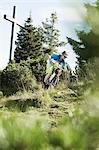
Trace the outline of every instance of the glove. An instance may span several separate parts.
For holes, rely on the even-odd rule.
[[[52,59],[50,59],[50,63],[51,63],[55,64],[56,62],[56,60]]]

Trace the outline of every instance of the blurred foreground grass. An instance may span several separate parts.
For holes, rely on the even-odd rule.
[[[18,93],[10,97],[2,97],[0,101],[1,108],[0,111],[0,150],[97,150],[99,147],[99,105],[98,100],[99,102],[99,96],[98,92],[96,93],[90,93],[90,90],[87,90],[83,96],[84,99],[78,97],[75,92],[61,85],[61,88],[57,86],[57,89],[52,89],[48,91],[41,89],[35,93]],[[25,105],[28,106],[27,109],[24,109]]]
[[[99,118],[95,116],[91,116],[80,109],[75,109],[73,117],[65,117],[60,121],[58,122],[57,127],[51,127],[51,125],[47,116],[42,116],[30,111],[25,113],[19,112],[21,113],[15,112],[15,113],[7,111],[1,111],[0,114],[0,150],[59,150],[92,150],[90,149],[95,150],[99,147]]]

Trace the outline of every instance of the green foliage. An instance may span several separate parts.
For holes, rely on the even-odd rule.
[[[89,60],[86,66],[86,70],[87,74],[86,75],[87,83],[90,88],[92,88],[92,90],[97,91],[98,88],[99,90],[99,58],[97,57],[93,59],[91,59]]]
[[[37,85],[33,85],[33,89],[30,91],[22,91],[22,90],[17,92],[17,93],[10,96],[4,97],[3,96],[2,91],[0,94],[1,94],[0,97],[1,98],[0,105],[1,108],[6,108],[10,110],[11,111],[25,112],[34,107],[35,108],[44,108],[49,107],[50,103],[51,105],[52,99],[48,91],[45,91],[41,86],[36,84]]]
[[[26,30],[22,28],[20,30],[18,34],[17,35],[16,48],[14,53],[14,57],[15,61],[19,63],[21,59],[22,60],[27,60],[28,58],[31,59],[31,58],[36,59],[40,54],[41,56],[40,48],[41,50],[42,44],[41,39],[41,35],[38,30],[38,28],[34,27],[33,27],[32,23],[32,19],[30,16],[25,23],[24,28],[25,26]]]
[[[5,150],[10,150],[15,149],[24,150],[28,149],[30,150],[34,149],[35,150],[40,150],[38,149],[44,150],[45,145],[46,147],[47,138],[45,134],[45,131],[42,129],[41,124],[38,120],[38,122],[31,122],[31,120],[28,120],[30,124],[28,124],[27,125],[26,120],[20,120],[14,116],[6,118],[1,117],[3,118],[0,121],[0,130],[1,128],[2,132],[0,139],[0,149]],[[1,127],[2,125],[3,127],[2,129]]]
[[[74,116],[70,118],[66,117],[60,122],[56,128],[50,128],[50,126],[48,126],[47,119],[45,122],[44,119],[35,120],[35,116],[30,117],[27,115],[20,114],[20,117],[11,113],[7,112],[3,113],[1,111],[0,116],[0,149],[5,150],[20,149],[25,150],[27,149],[32,150],[45,150],[45,146],[47,150],[58,150],[56,149],[64,150],[68,149],[81,150],[86,150],[91,149],[93,150],[98,148],[99,146],[98,139],[99,141],[99,119],[98,117],[90,116],[79,109],[75,110]]]
[[[38,81],[42,81],[42,79],[45,73],[46,61],[49,53],[53,50],[50,49],[57,46],[61,46],[65,45],[65,42],[60,42],[59,44],[59,29],[58,31],[55,27],[55,24],[57,19],[57,15],[53,13],[52,15],[51,13],[51,18],[48,20],[47,18],[45,24],[43,21],[43,27],[39,27],[39,28],[33,26],[32,24],[32,20],[31,16],[26,20],[24,25],[25,29],[21,28],[17,36],[16,46],[14,54],[14,59],[16,63],[20,63],[21,59],[22,60],[28,61],[26,63],[30,64],[29,68],[30,68]],[[47,46],[47,48],[44,47],[44,44],[48,45]],[[48,49],[49,47],[49,51]]]
[[[31,70],[26,66],[21,63],[20,64],[18,63],[11,63],[13,64],[9,64],[6,68],[6,69],[3,70],[2,75],[2,90],[5,96],[6,95],[11,95],[21,90],[22,91],[27,90],[27,91],[35,89],[37,86],[36,81],[33,75],[32,74]]]
[[[87,13],[86,18],[87,23],[91,26],[91,29],[95,35],[99,36],[99,32],[98,29],[99,25],[99,21],[97,19],[99,16],[99,0],[96,0],[95,5],[87,4],[89,3],[85,4],[85,6],[87,11],[85,12]],[[94,13],[94,18],[93,16]]]
[[[43,79],[44,74],[45,76],[46,64],[46,58],[47,60],[46,55],[43,54],[36,59],[29,59],[25,61],[21,62],[25,64],[24,65],[28,67],[32,72],[33,76],[34,74],[35,76],[38,81],[42,81]]]
[[[54,13],[52,13],[50,19],[46,19],[46,21],[44,22],[42,22],[43,28],[42,29],[43,39],[43,43],[47,45],[47,49],[48,47],[50,51],[48,52],[50,53],[52,48],[55,47],[53,48],[60,46],[64,46],[66,43],[62,41],[63,42],[59,42],[59,35],[60,37],[59,31],[60,30],[56,29],[55,25],[57,21],[57,16],[56,12]]]
[[[74,51],[77,55],[78,64],[81,69],[82,67],[83,72],[85,71],[83,66],[83,62],[84,60],[87,64],[88,62],[88,60],[93,58],[95,57],[99,57],[99,44],[98,40],[99,38],[99,34],[98,30],[99,22],[97,19],[99,15],[99,4],[98,0],[96,1],[96,5],[86,4],[85,3],[86,13],[86,17],[84,21],[86,24],[85,28],[81,30],[76,30],[77,36],[79,40],[80,41],[73,40],[75,39],[69,38],[67,36],[68,41],[73,48]],[[86,27],[89,28],[89,31],[86,31]],[[93,16],[94,13],[94,18]]]
[[[99,22],[97,19],[97,18],[99,15],[99,1],[97,0],[95,5],[87,4],[85,4],[86,10],[86,17],[84,21],[86,24],[85,29],[80,30],[76,30],[77,35],[79,40],[77,41],[71,38],[67,37],[68,41],[73,48],[74,51],[77,55],[77,65],[75,68],[75,73],[77,77],[79,82],[82,83],[84,83],[80,86],[80,90],[76,87],[77,92],[78,92],[83,94],[89,87],[91,90],[92,91],[97,91],[95,90],[99,89],[99,78],[98,80],[99,74],[99,54],[99,44],[98,40],[99,38],[99,34],[98,30]],[[90,31],[86,31],[86,26],[89,30]],[[94,18],[93,16],[94,13]]]
[[[69,43],[73,46],[74,51],[76,52],[79,64],[78,68],[75,70],[79,80],[83,81],[83,84],[80,86],[77,82],[74,88],[68,89],[67,83],[65,79],[70,78],[70,72],[63,75],[63,81],[59,83],[60,84],[53,89],[45,90],[36,82],[35,76],[39,81],[41,81],[45,71],[46,55],[47,51],[42,47],[42,43],[46,43],[49,48],[55,47],[65,43],[59,43],[58,36],[59,38],[59,32],[54,26],[56,22],[57,18],[56,13],[51,15],[50,21],[47,18],[45,24],[43,21],[43,28],[37,28],[32,26],[31,17],[29,17],[25,23],[25,28],[28,30],[21,29],[18,35],[18,38],[16,44],[16,49],[14,55],[15,60],[17,63],[12,63],[7,66],[0,74],[0,109],[4,110],[2,113],[0,110],[0,150],[12,150],[16,149],[23,150],[85,150],[95,150],[99,148],[99,118],[98,101],[95,100],[99,98],[99,94],[97,97],[93,96],[92,99],[91,104],[85,103],[85,106],[83,106],[83,111],[80,107],[76,109],[74,106],[76,101],[80,104],[81,102],[80,95],[83,94],[86,89],[85,98],[90,100],[92,95],[88,97],[86,96],[88,91],[94,92],[99,90],[99,74],[98,45],[99,47],[98,38],[98,30],[96,29],[97,25],[94,27],[95,20],[88,15],[88,19],[92,24],[92,30],[88,33],[81,31],[76,31],[80,41],[78,42],[70,38],[68,38]],[[36,111],[41,112],[40,119],[35,121],[35,115],[34,115]],[[99,7],[98,2],[95,10],[92,11],[95,12],[95,16],[98,16],[98,11]],[[94,6],[87,5],[88,12],[90,13]],[[45,116],[44,114],[45,112],[48,118],[45,123]],[[17,113],[17,109],[18,109],[25,113]],[[11,112],[13,109],[13,113],[6,111],[9,107]],[[13,95],[9,97],[3,97],[3,93],[8,96]],[[41,116],[44,118],[42,122]],[[58,118],[62,118],[63,117],[62,121]],[[98,57],[94,59],[95,55]],[[90,89],[86,90],[89,87],[90,85]],[[32,114],[30,111],[33,109]],[[1,89],[3,92],[2,94]]]
[[[14,54],[14,58],[16,63],[20,63],[22,59],[23,60],[27,61],[26,62],[25,64],[29,63],[28,64],[29,69],[30,68],[37,79],[37,80],[41,81],[42,78],[45,72],[46,60],[46,56],[45,51],[42,47],[42,36],[43,36],[41,32],[41,29],[33,26],[32,23],[32,21],[31,16],[30,16],[25,23],[24,27],[27,29],[25,31],[22,27],[17,35],[16,48]]]
[[[97,91],[99,88],[99,59],[98,57],[94,57],[94,58],[89,59],[87,63],[85,62],[82,63],[82,66],[76,66],[75,70],[77,78],[78,78],[78,83],[76,85],[76,90],[79,92],[82,91],[81,93],[84,94],[84,90],[85,91],[89,88],[93,91]],[[81,86],[78,85],[82,84],[81,85]],[[80,91],[79,90],[79,89],[80,87]],[[77,88],[78,86],[79,88]]]

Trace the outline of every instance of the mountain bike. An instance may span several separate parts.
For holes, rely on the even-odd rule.
[[[56,86],[59,82],[59,72],[64,70],[62,68],[60,64],[57,69],[56,67],[55,71],[54,69],[51,75],[48,80],[44,86],[45,89],[51,88]]]

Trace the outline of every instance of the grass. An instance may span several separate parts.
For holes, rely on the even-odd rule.
[[[99,94],[94,93],[94,95],[91,95],[90,91],[86,92],[84,96],[83,95],[84,101],[78,101],[78,97],[74,94],[72,90],[67,88],[66,86],[62,85],[59,91],[59,85],[54,89],[49,90],[45,90],[40,87],[38,91],[32,92],[28,92],[24,91],[23,93],[18,92],[17,94],[9,97],[2,97],[0,100],[0,104],[2,107],[0,110],[0,150],[57,150],[94,150],[99,147],[99,116],[95,113],[99,114],[98,106],[98,102]],[[97,105],[97,111],[95,110]]]
[[[57,127],[54,126],[52,127],[49,121],[49,120],[48,116],[43,114],[44,115],[38,114],[35,110],[33,111],[29,111],[24,113],[20,112],[21,113],[18,112],[0,111],[0,150],[51,150],[55,150],[59,149],[64,150],[68,149],[73,150],[71,149],[78,150],[83,150],[94,149],[98,148],[99,144],[99,118],[94,116],[90,116],[83,111],[77,108],[74,112],[72,117],[64,117],[58,122]]]

